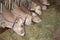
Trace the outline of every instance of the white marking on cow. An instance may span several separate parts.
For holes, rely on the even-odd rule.
[[[36,23],[40,23],[41,21],[41,19],[34,13],[32,13],[32,18],[33,16],[32,21]]]
[[[42,15],[40,14],[42,13],[40,5],[35,4],[37,3],[32,2],[32,5],[31,10],[35,10],[35,11],[38,15]]]
[[[27,25],[31,25],[32,23],[32,16],[28,15],[27,14],[25,24]]]

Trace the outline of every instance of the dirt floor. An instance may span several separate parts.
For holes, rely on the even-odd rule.
[[[55,7],[54,5],[53,7],[51,6],[50,8],[45,11],[44,10],[41,16],[42,22],[38,24],[36,24],[29,26],[25,26],[26,33],[24,37],[22,37],[16,34],[17,33],[11,34],[10,34],[9,30],[5,31],[4,33],[0,34],[0,40],[53,40],[53,33],[54,33],[56,29],[56,25],[58,28],[57,24],[58,25],[60,20],[59,17],[60,17],[59,13],[56,12],[58,12],[56,8]]]

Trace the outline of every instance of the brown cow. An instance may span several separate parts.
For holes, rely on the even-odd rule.
[[[23,6],[22,9],[23,7],[24,10],[21,9],[20,7],[18,7],[14,2],[13,7],[12,14],[13,12],[15,16],[16,16],[20,15],[23,19],[23,21],[26,17],[26,21],[25,24],[27,25],[31,25],[32,21],[32,16],[30,15],[30,11],[27,10],[26,9],[27,8],[24,9],[24,8]],[[24,11],[25,10],[26,11]]]
[[[26,21],[25,22],[26,25],[31,25],[32,24],[32,20],[35,20],[34,22],[36,21],[36,23],[38,23],[41,22],[41,19],[36,15],[36,13],[33,15],[33,13],[31,13],[30,10],[23,6],[22,7],[19,7],[15,3],[12,12],[16,12],[14,13],[17,16],[17,15],[21,15],[24,18],[24,15],[26,17]],[[21,14],[21,10],[25,12]],[[18,12],[19,14],[16,13]],[[37,20],[34,19],[37,19]],[[38,17],[36,18],[36,17]],[[20,8],[20,9],[19,8]],[[18,11],[17,11],[18,10]],[[32,16],[33,16],[33,17]],[[33,19],[32,18],[33,18]]]
[[[46,4],[47,5],[51,5],[48,3],[48,0],[32,0],[32,1],[41,6],[42,10],[46,10],[47,8]]]
[[[7,27],[8,28],[12,28],[13,24],[13,20],[14,21],[16,17],[16,16],[12,14],[14,13],[9,12],[9,10],[4,7],[6,6],[3,6],[3,10],[2,14],[3,14],[2,26],[3,28]],[[24,31],[24,23],[23,25],[24,21],[20,16],[18,16],[15,24],[13,28],[14,31],[21,36],[24,36],[25,32]]]

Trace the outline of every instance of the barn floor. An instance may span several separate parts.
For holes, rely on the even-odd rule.
[[[5,31],[4,33],[0,34],[0,40],[53,40],[53,34],[56,28],[56,26],[59,27],[57,26],[59,23],[60,12],[59,14],[56,8],[51,6],[50,8],[45,11],[44,10],[41,16],[42,22],[38,24],[36,24],[29,26],[25,26],[25,29],[26,33],[24,37],[22,37],[20,36],[15,33],[11,35],[9,31],[10,30]]]

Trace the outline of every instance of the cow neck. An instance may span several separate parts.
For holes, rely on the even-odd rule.
[[[12,20],[15,20],[13,18],[15,18],[15,16],[13,15],[13,13],[10,12],[10,11],[8,11],[8,9],[5,8],[4,6],[3,9],[4,10],[4,8],[8,11],[8,13],[10,13],[11,15]],[[8,19],[6,19],[6,17],[4,16],[4,11],[2,12],[2,16],[4,20],[8,21],[8,22],[13,23],[13,21],[9,21]],[[14,17],[12,18],[12,17]],[[8,14],[7,14],[8,15]],[[8,17],[7,17],[8,18]]]

